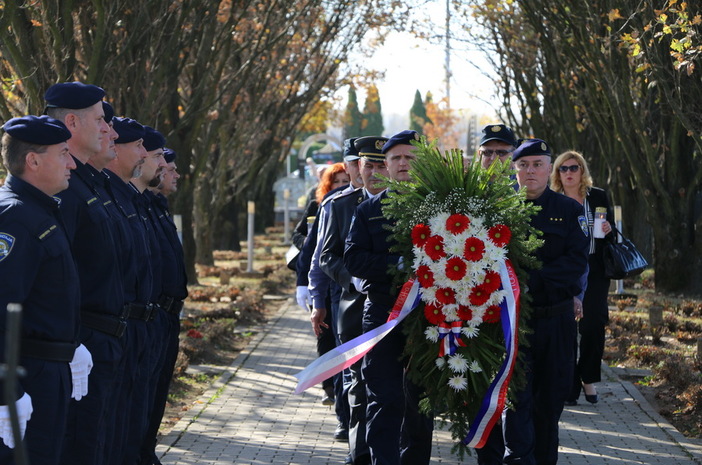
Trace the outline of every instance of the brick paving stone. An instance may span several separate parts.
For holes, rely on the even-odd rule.
[[[292,394],[297,380],[292,376],[315,359],[315,343],[307,315],[290,300],[282,306],[277,316],[264,326],[234,362],[202,397],[158,444],[157,453],[163,465],[274,464],[304,464],[315,465],[342,464],[348,451],[347,444],[333,440],[336,419],[331,408],[321,405],[322,389],[314,387],[299,395]],[[576,406],[566,408],[561,418],[559,464],[574,465],[615,465],[629,464],[702,465],[702,442],[685,438],[654,410],[632,384],[619,379],[614,371],[603,365],[603,382],[598,384],[599,402],[593,406],[583,400]],[[452,443],[449,432],[436,428],[431,463],[443,464],[476,463],[474,456],[460,460],[450,453]]]

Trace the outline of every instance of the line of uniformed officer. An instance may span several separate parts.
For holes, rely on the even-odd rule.
[[[396,328],[367,353],[363,359],[361,373],[366,389],[367,400],[366,415],[366,440],[373,464],[428,464],[430,459],[433,424],[433,419],[420,413],[418,407],[418,389],[404,375],[404,363],[401,359],[405,342],[405,337],[401,328]],[[390,221],[382,213],[382,200],[388,196],[385,190],[381,194],[364,201],[357,207],[346,241],[343,262],[351,276],[360,279],[360,290],[368,295],[363,306],[362,331],[367,332],[385,323],[397,295],[390,267],[400,262],[400,256],[389,251],[392,245],[387,227]],[[409,179],[410,162],[416,158],[411,141],[420,138],[415,131],[406,130],[394,135],[383,146],[378,161],[384,161],[390,179],[405,181]]]
[[[162,416],[177,349],[180,310],[187,293],[183,253],[164,196],[156,196],[149,188],[157,192],[167,165],[162,153],[166,142],[161,134],[136,122],[113,117],[112,107],[103,100],[105,92],[96,86],[75,82],[56,84],[46,91],[48,117],[25,117],[21,123],[7,124],[3,144],[9,144],[8,156],[40,161],[43,146],[65,145],[71,179],[56,162],[52,167],[59,172],[66,186],[48,194],[60,199],[41,200],[56,224],[45,218],[40,225],[48,228],[30,253],[26,251],[33,229],[18,248],[17,234],[0,233],[0,272],[22,282],[16,289],[32,290],[32,294],[5,293],[1,303],[3,313],[7,302],[18,301],[33,310],[33,301],[54,310],[61,323],[43,324],[46,334],[30,334],[22,348],[22,363],[32,366],[32,356],[46,352],[43,345],[49,344],[73,374],[64,378],[75,385],[68,392],[75,399],[69,403],[67,397],[49,409],[38,396],[25,436],[32,463],[143,464],[159,463],[154,453],[155,435]],[[44,301],[45,293],[36,290],[31,277],[7,266],[21,261],[41,263],[47,243],[49,258],[60,259],[67,251],[72,268],[64,264],[61,278],[51,278],[51,268],[40,267],[39,277],[51,282],[50,292],[63,294]],[[15,161],[5,186],[8,202],[21,190],[21,163]],[[22,221],[24,208],[9,208],[0,213],[0,224]],[[58,378],[46,395],[65,395]],[[34,138],[18,148],[15,137]],[[0,455],[9,456],[9,447],[0,448]],[[72,334],[66,333],[65,324],[73,324]],[[66,350],[62,352],[58,341],[66,340]],[[67,137],[58,143],[58,132]],[[35,309],[24,316],[32,319]]]

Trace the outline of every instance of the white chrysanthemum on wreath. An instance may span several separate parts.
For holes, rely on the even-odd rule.
[[[461,331],[464,336],[469,339],[478,337],[480,332],[479,326],[477,325],[470,324],[468,325],[463,327]]]
[[[439,338],[439,330],[437,326],[428,326],[425,330],[424,334],[425,334],[426,339],[432,342],[438,342]]]
[[[479,373],[483,371],[478,362],[478,361],[475,360],[471,362],[468,368],[472,373]]]
[[[446,228],[446,222],[450,215],[449,213],[445,212],[441,212],[430,218],[428,222],[433,234],[445,237],[447,236],[448,231]]]
[[[448,357],[448,362],[449,368],[456,373],[465,373],[468,369],[468,362],[462,354],[457,353]]]
[[[465,377],[461,376],[453,376],[455,377],[451,377],[448,381],[448,385],[453,389],[457,391],[461,391],[466,389],[467,385],[467,381]]]
[[[438,357],[435,361],[435,363],[438,369],[442,370],[446,365],[446,362],[444,358],[442,357]]]

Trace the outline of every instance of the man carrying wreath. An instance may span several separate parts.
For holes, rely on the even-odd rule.
[[[366,435],[373,465],[428,464],[430,460],[433,420],[419,413],[416,387],[405,378],[404,363],[400,360],[405,344],[405,334],[398,328],[390,333],[364,356],[361,371],[367,390]],[[362,279],[362,292],[367,293],[363,316],[363,332],[367,333],[385,323],[397,296],[397,290],[393,284],[394,277],[389,270],[390,265],[400,265],[400,255],[389,252],[393,243],[389,238],[390,232],[387,227],[391,222],[382,212],[382,200],[388,196],[386,191],[379,196],[366,200],[358,206],[346,242],[344,263],[351,276]],[[416,158],[415,148],[409,141],[420,140],[417,131],[406,130],[392,136],[382,148],[390,179],[401,181],[409,181],[410,162]]]

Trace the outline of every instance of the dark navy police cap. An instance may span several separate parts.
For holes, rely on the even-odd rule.
[[[46,115],[40,116],[29,115],[27,116],[13,118],[6,122],[3,127],[4,131],[14,138],[32,144],[45,146],[58,144],[66,141],[71,138],[71,133],[63,123]]]
[[[175,151],[169,148],[165,147],[164,146],[164,151],[163,155],[166,163],[171,163],[175,161],[176,155]]]
[[[355,139],[354,145],[360,157],[364,157],[371,161],[378,162],[384,162],[385,158],[383,150],[384,145],[388,142],[388,138],[380,136],[365,136]]]
[[[137,122],[137,121],[130,118],[122,117],[115,117],[113,120],[113,128],[117,133],[119,137],[115,141],[116,144],[122,144],[136,141],[144,138],[145,133],[144,126]]]
[[[149,126],[144,126],[144,131],[145,131],[143,144],[145,149],[148,151],[153,151],[164,147],[166,142],[165,138],[160,132]]]
[[[485,126],[482,130],[482,136],[480,142],[481,146],[490,141],[497,140],[512,146],[516,147],[518,144],[517,140],[512,129],[503,124],[491,124]]]
[[[54,108],[79,109],[87,108],[102,100],[105,95],[105,91],[101,87],[76,81],[74,82],[59,83],[51,86],[46,92],[44,96],[47,103],[47,107]]]
[[[114,110],[112,106],[112,105],[105,101],[102,101],[102,103],[104,114],[104,120],[109,124],[112,120],[114,116]]]
[[[343,157],[344,161],[348,162],[358,160],[359,158],[358,151],[355,147],[354,143],[357,138],[356,137],[352,138],[344,139]]]
[[[514,151],[512,155],[512,161],[515,161],[524,156],[547,156],[551,157],[551,152],[549,147],[546,142],[540,139],[524,139],[521,143]]]
[[[394,146],[403,144],[407,145],[411,145],[411,141],[419,141],[420,137],[416,131],[412,130],[404,130],[394,135],[389,139],[387,141],[382,148],[382,153],[385,154]]]

